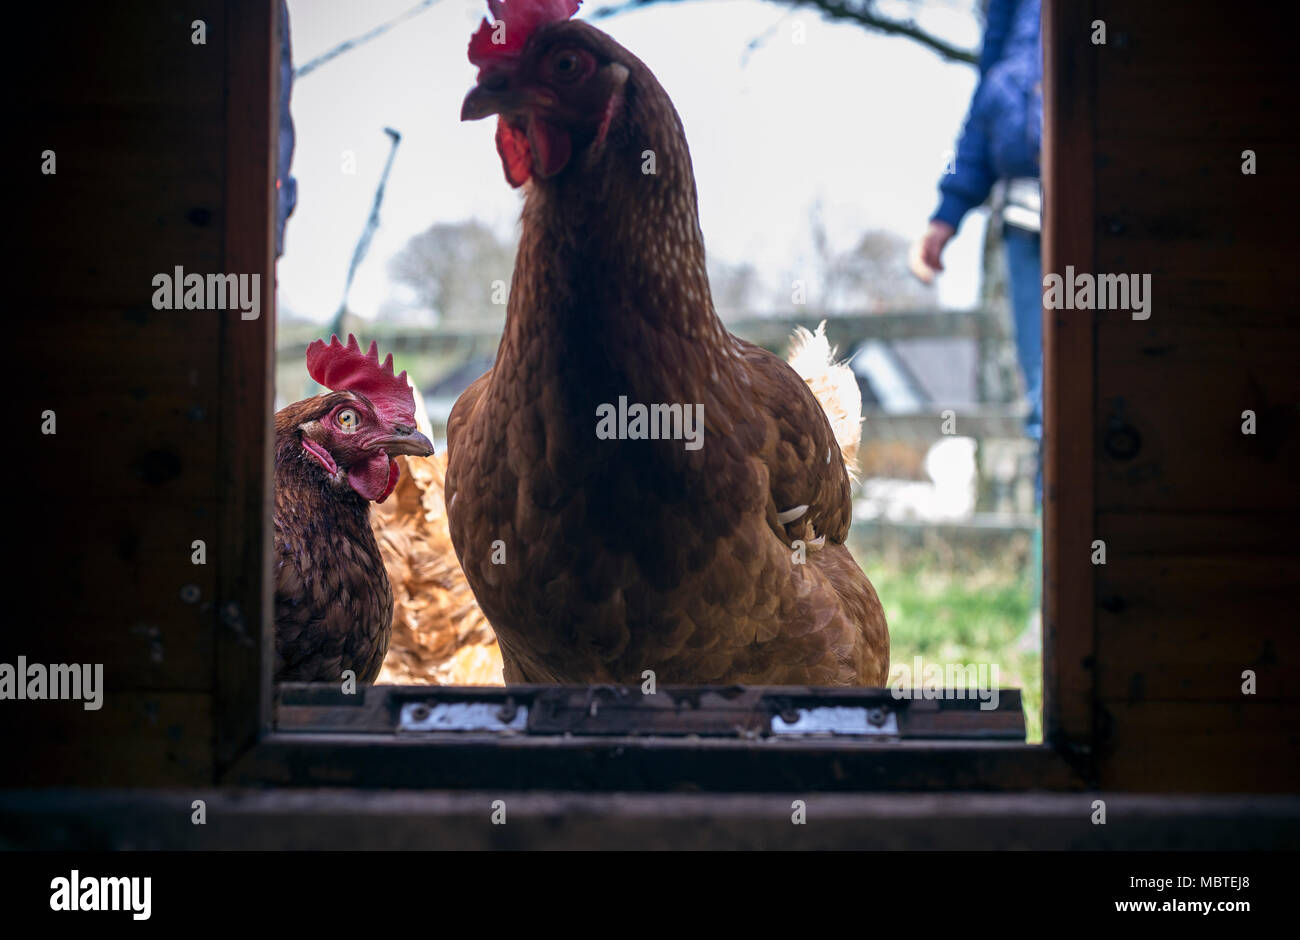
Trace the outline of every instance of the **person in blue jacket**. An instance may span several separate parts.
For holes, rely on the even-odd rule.
[[[1039,445],[1042,431],[1042,287],[1040,249],[1040,154],[1042,130],[1040,0],[990,0],[979,65],[980,76],[954,156],[940,184],[941,200],[913,254],[913,268],[924,281],[943,269],[941,253],[969,211],[985,202],[995,188],[1003,212],[1005,245],[1017,352],[1028,397],[1027,435]],[[1038,486],[1041,495],[1041,470]]]

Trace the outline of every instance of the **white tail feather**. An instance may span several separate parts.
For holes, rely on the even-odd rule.
[[[835,362],[835,352],[825,335],[824,319],[813,333],[801,326],[795,328],[792,336],[788,362],[810,387],[826,414],[841,452],[845,466],[851,478],[857,478],[857,455],[861,439],[862,409],[861,393],[854,372],[845,364]]]

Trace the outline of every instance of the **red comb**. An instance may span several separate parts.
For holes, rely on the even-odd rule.
[[[383,364],[379,364],[377,343],[372,341],[368,352],[363,354],[355,337],[349,333],[347,346],[342,345],[334,335],[328,345],[322,340],[313,341],[307,348],[306,358],[309,374],[317,383],[334,391],[352,391],[363,395],[372,402],[380,417],[389,423],[416,426],[414,397],[405,372],[394,375],[392,353],[388,354]]]
[[[482,68],[494,62],[518,56],[534,31],[540,26],[569,19],[578,11],[581,0],[487,0],[492,19],[485,19],[471,39],[468,56],[471,63]],[[504,24],[504,31],[498,30],[497,23]],[[494,36],[501,41],[493,42]]]

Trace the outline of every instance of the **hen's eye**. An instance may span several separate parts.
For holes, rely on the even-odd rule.
[[[561,52],[554,57],[552,66],[556,75],[561,78],[569,78],[577,74],[580,64],[578,56],[572,52]]]
[[[356,411],[352,409],[344,409],[337,414],[336,420],[340,428],[346,431],[355,431],[359,422],[359,417]]]

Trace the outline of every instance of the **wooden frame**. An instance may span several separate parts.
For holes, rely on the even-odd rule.
[[[1092,825],[1089,795],[1070,793],[829,793],[806,797],[807,825],[791,825],[792,794],[605,793],[469,791],[441,792],[333,789],[236,791],[191,788],[181,792],[35,792],[0,795],[3,833],[18,845],[50,850],[178,849],[208,851],[503,849],[646,850],[689,849],[901,851],[1079,850],[1106,851],[1286,850],[1300,838],[1300,812],[1294,799],[1263,796],[1107,795],[1108,810],[1116,825]],[[1007,859],[986,867],[987,879],[970,881],[972,859],[956,858],[951,873],[986,891],[1008,878]],[[887,859],[887,873],[933,874],[934,857]],[[386,868],[376,859],[384,884],[393,885],[405,871],[413,888],[423,875],[403,862]],[[191,821],[194,799],[205,801],[209,823],[197,827]],[[503,799],[508,806],[508,825],[492,825],[488,819]],[[1097,904],[1096,892],[1079,889],[1090,882],[1065,878],[1081,898]],[[1073,862],[1096,875],[1095,855]],[[1029,875],[1040,871],[1043,858],[1024,859]],[[1239,856],[1231,865],[1237,874],[1248,861]]]
[[[221,321],[221,359],[227,372],[222,387],[220,438],[220,514],[216,644],[215,753],[218,774],[270,729],[271,631],[249,626],[273,623],[273,584],[265,561],[274,551],[270,510],[273,505],[274,243],[272,224],[274,207],[279,33],[276,4],[229,1],[226,6],[229,31],[227,69],[227,168],[225,270],[261,274],[261,318],[252,321],[230,318]]]
[[[1043,624],[1044,740],[1074,760],[1086,762],[1092,753],[1094,726],[1094,576],[1090,547],[1094,537],[1094,398],[1096,329],[1093,315],[1087,311],[1045,312],[1043,328],[1044,355]],[[1088,54],[1092,4],[1070,4],[1068,16],[1061,0],[1043,3],[1044,101],[1042,271],[1062,271],[1068,263],[1085,272],[1093,270],[1094,212],[1056,212],[1065,200],[1056,196],[1069,192],[1072,206],[1093,206],[1093,113],[1078,104],[1094,97],[1096,58]],[[1085,95],[1067,93],[1081,86],[1090,91]]]
[[[275,105],[277,30],[272,5],[230,3],[231,28],[227,118],[229,126],[226,270],[263,272],[263,318],[255,322],[227,321],[222,332],[222,358],[229,370],[222,405],[222,506],[215,718],[218,782],[231,784],[536,789],[769,791],[773,790],[1082,789],[1095,778],[1090,767],[1093,702],[1091,677],[1093,584],[1087,549],[1092,537],[1092,322],[1079,317],[1045,322],[1046,505],[1044,606],[1045,746],[974,741],[879,744],[824,739],[781,743],[589,734],[540,739],[472,734],[436,735],[429,739],[384,732],[290,731],[273,728],[270,631],[249,626],[272,623],[271,580],[265,564],[272,547],[269,506],[273,505],[271,435],[274,340],[271,212]],[[1090,203],[1092,116],[1061,109],[1075,83],[1092,81],[1090,65],[1078,52],[1088,16],[1064,17],[1058,0],[1043,4],[1046,59],[1044,177],[1049,207],[1044,230],[1044,270],[1084,261],[1091,244],[1091,216],[1053,214],[1050,194],[1066,190]],[[359,696],[356,705],[384,708],[400,694],[378,686]]]

